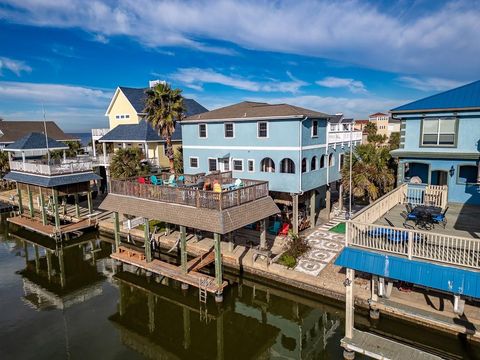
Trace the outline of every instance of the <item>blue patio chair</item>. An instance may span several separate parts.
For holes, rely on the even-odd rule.
[[[281,222],[277,220],[275,220],[273,225],[268,228],[268,233],[274,235],[278,235],[279,232],[281,227]]]
[[[156,185],[162,185],[163,183],[162,179],[159,179],[156,175],[152,175],[150,178],[150,180],[151,184]]]
[[[444,229],[446,227],[447,221],[446,216],[445,216],[449,207],[446,207],[443,213],[433,215],[432,218],[432,220],[436,223],[442,224]]]
[[[185,176],[184,175],[180,175],[177,179],[177,184],[180,185],[184,185],[185,180]]]

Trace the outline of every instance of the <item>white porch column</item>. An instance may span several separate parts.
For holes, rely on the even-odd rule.
[[[149,158],[149,153],[148,155],[149,151],[148,144],[146,141],[144,144],[144,148],[146,160],[150,159]]]
[[[103,153],[104,161],[105,166],[107,163],[107,145],[104,141],[102,144]]]

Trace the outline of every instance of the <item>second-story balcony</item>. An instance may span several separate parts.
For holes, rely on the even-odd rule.
[[[92,171],[93,167],[93,162],[88,158],[83,159],[81,158],[72,158],[74,159],[53,160],[49,163],[45,160],[32,160],[28,159],[24,161],[18,160],[10,160],[10,170],[41,175],[55,175],[70,174],[82,172]]]
[[[328,143],[331,144],[338,144],[338,143],[342,144],[347,144],[351,141],[353,142],[357,142],[362,140],[362,132],[360,131],[329,131],[328,134]]]
[[[346,245],[376,252],[388,253],[412,260],[421,260],[478,270],[480,266],[480,227],[477,222],[480,215],[480,207],[472,205],[447,203],[447,196],[448,190],[446,186],[403,184],[359,212],[347,224]]]

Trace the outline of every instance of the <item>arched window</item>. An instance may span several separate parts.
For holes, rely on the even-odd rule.
[[[317,169],[317,156],[314,156],[311,160],[311,165],[310,170],[313,171]]]
[[[307,160],[308,159],[304,158],[302,160],[302,173],[308,172],[307,171]]]
[[[326,156],[324,155],[322,155],[320,159],[320,168],[324,168],[325,166],[325,160]]]
[[[334,154],[332,152],[329,156],[329,160],[328,162],[330,167],[333,166],[334,166],[335,162]]]
[[[260,165],[261,172],[267,172],[274,173],[275,171],[275,164],[273,160],[271,158],[267,157],[267,158],[262,159]]]
[[[289,158],[285,158],[281,161],[280,166],[280,172],[283,173],[295,173],[295,166],[294,162],[290,159]]]

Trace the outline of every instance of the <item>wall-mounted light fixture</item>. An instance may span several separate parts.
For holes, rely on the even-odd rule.
[[[455,169],[453,165],[452,165],[449,171],[450,176],[453,177],[455,173]]]

